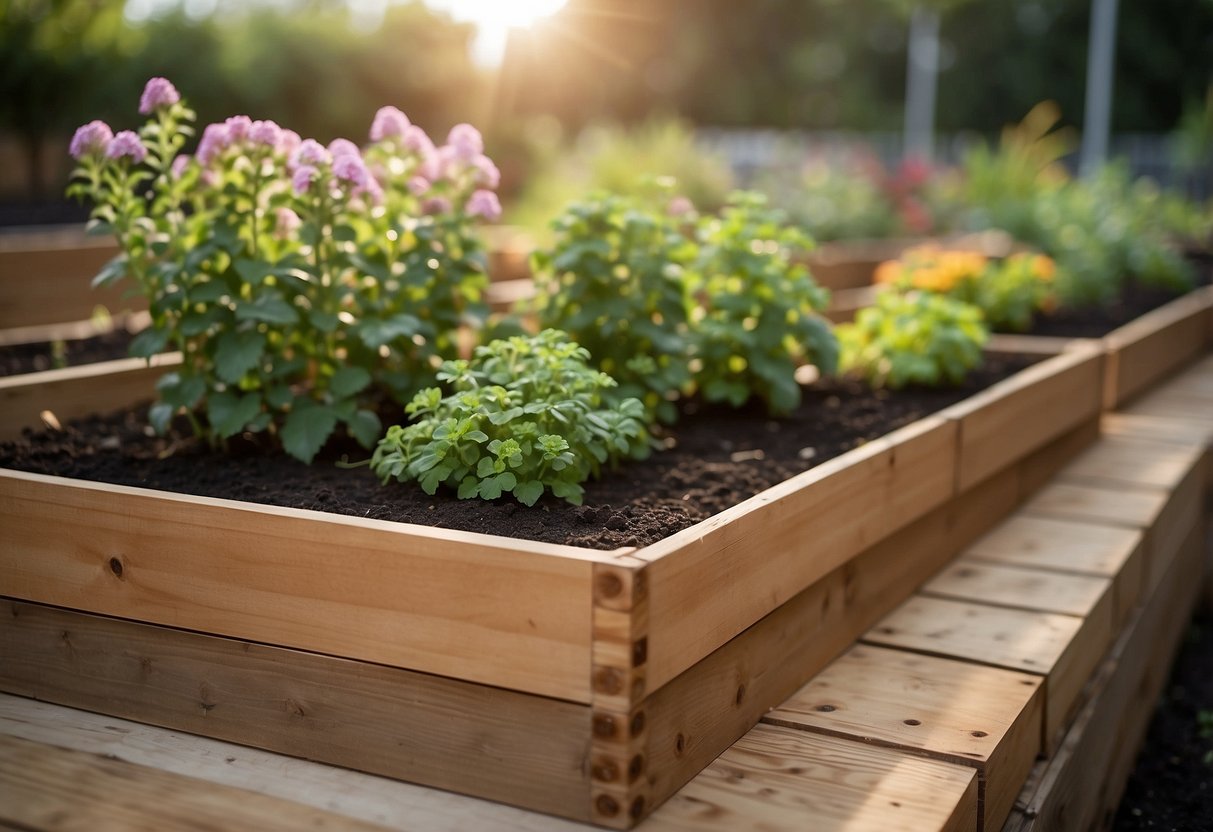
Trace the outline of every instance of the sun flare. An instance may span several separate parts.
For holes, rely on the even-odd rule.
[[[499,61],[511,28],[526,28],[545,18],[554,14],[566,5],[567,0],[431,0],[431,4],[447,10],[457,19],[467,21],[476,25],[478,32],[477,54],[479,58],[491,63]]]

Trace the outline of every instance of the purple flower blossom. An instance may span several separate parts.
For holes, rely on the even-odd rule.
[[[336,138],[329,144],[328,149],[334,160],[344,156],[350,156],[361,159],[361,151],[354,143],[347,139],[341,138]]]
[[[202,165],[208,165],[217,158],[230,143],[230,132],[227,124],[217,123],[212,123],[205,128],[198,147],[197,156]]]
[[[366,184],[357,188],[353,191],[352,196],[362,198],[372,205],[381,205],[384,201],[384,192],[382,187],[373,175],[368,175]]]
[[[248,138],[250,142],[272,149],[277,149],[282,137],[282,130],[273,120],[259,120],[253,122],[248,131]]]
[[[332,160],[328,151],[318,142],[312,139],[306,139],[301,142],[291,157],[290,162],[292,167],[314,167],[327,164]]]
[[[231,144],[244,141],[248,136],[252,125],[252,121],[248,116],[242,115],[229,117],[225,122],[228,133],[228,142]]]
[[[146,84],[141,96],[139,108],[139,113],[143,115],[149,115],[157,110],[177,104],[180,100],[180,96],[173,84],[163,77],[152,77]]]
[[[444,197],[438,196],[424,200],[421,206],[423,213],[430,215],[449,213],[452,207],[450,200]]]
[[[111,139],[106,149],[106,157],[116,160],[127,156],[136,164],[143,162],[147,152],[145,147],[136,133],[129,130],[125,130],[118,133]]]
[[[178,154],[175,158],[170,168],[173,179],[180,179],[184,172],[190,161],[190,157],[186,154]]]
[[[275,220],[275,228],[274,235],[279,239],[287,239],[302,226],[302,219],[290,208],[282,207],[277,210]]]
[[[492,191],[480,189],[473,192],[466,203],[465,210],[468,215],[473,217],[480,216],[491,222],[500,218],[502,211],[497,195]]]
[[[402,144],[404,148],[424,157],[428,156],[434,152],[435,146],[423,129],[416,125],[409,125],[403,133]]]
[[[402,111],[393,106],[386,106],[379,109],[374,117],[369,136],[371,141],[378,142],[390,138],[403,137],[407,129],[411,126],[408,118]]]
[[[296,194],[301,195],[307,193],[318,176],[319,172],[316,168],[309,165],[299,165],[295,168],[292,178],[292,186]]]
[[[500,172],[494,162],[488,157],[482,154],[472,161],[472,166],[475,171],[475,183],[479,186],[489,189],[496,189],[500,183]]]
[[[372,179],[364,163],[360,157],[346,153],[342,155],[336,155],[333,162],[333,176],[339,181],[347,182],[358,188],[366,188]]]
[[[679,217],[693,213],[695,210],[693,203],[685,196],[681,196],[672,197],[667,206],[667,212],[670,216]]]
[[[471,163],[479,156],[483,154],[484,148],[482,136],[476,128],[469,124],[463,123],[453,126],[448,135],[447,143],[454,151],[455,156],[461,161]]]
[[[423,176],[417,175],[410,178],[407,184],[409,191],[415,196],[420,196],[427,192],[431,186],[430,182]]]
[[[113,132],[107,124],[98,120],[94,120],[80,127],[76,130],[69,147],[69,153],[75,159],[80,160],[86,156],[101,154],[105,151],[113,137]]]
[[[289,129],[282,129],[280,137],[279,149],[285,154],[289,156],[301,145],[302,140],[298,133]]]

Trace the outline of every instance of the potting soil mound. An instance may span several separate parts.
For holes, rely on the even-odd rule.
[[[56,357],[54,344],[45,342],[0,347],[0,377],[49,370],[59,366],[74,366],[120,359],[128,357],[128,349],[133,336],[123,328],[90,338],[62,341],[61,355]]]
[[[165,437],[156,437],[146,422],[146,407],[68,423],[62,431],[27,432],[19,441],[0,444],[0,467],[126,485],[352,515],[604,549],[646,545],[666,537],[812,467],[969,396],[1038,360],[1020,355],[992,357],[961,389],[874,391],[854,380],[828,380],[806,388],[802,405],[787,419],[771,419],[757,404],[738,410],[689,401],[665,448],[643,461],[627,463],[586,485],[585,506],[574,506],[547,495],[531,509],[507,496],[495,501],[460,500],[445,489],[430,497],[416,483],[380,483],[367,468],[345,469],[334,464],[340,459],[365,460],[370,454],[348,441],[333,440],[310,467],[272,450],[262,436],[247,435],[229,440],[226,453],[215,451],[190,436],[188,426],[179,424]]]

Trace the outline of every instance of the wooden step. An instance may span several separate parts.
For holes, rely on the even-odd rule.
[[[979,829],[999,829],[1041,747],[1042,715],[1042,679],[1037,676],[936,657],[866,645],[854,646],[762,721],[769,724],[817,732],[901,750],[976,768],[979,776]]]
[[[1114,617],[1114,605],[1111,579],[1093,575],[1064,574],[1046,570],[997,564],[962,555],[922,588],[923,594],[1021,609],[1064,614],[1100,621],[1104,629],[1110,633]]]

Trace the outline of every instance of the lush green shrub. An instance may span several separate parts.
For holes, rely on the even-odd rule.
[[[452,389],[446,397],[438,387],[419,392],[405,410],[415,419],[411,425],[391,427],[374,452],[371,468],[384,480],[416,481],[431,495],[443,484],[456,489],[459,497],[494,499],[507,492],[530,507],[547,491],[574,504],[582,503],[582,483],[606,464],[647,455],[648,448],[643,406],[636,398],[604,406],[603,393],[614,386],[613,378],[588,366],[589,353],[558,331],[546,330],[536,336],[497,340],[476,349],[474,359],[444,362],[438,377]]]
[[[977,308],[945,296],[929,292],[882,290],[873,306],[860,310],[854,323],[839,325],[836,329],[842,351],[840,366],[842,370],[860,375],[874,386],[896,389],[911,385],[939,386],[960,384],[972,369],[980,365],[988,331]]]

